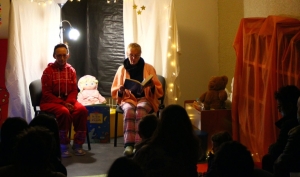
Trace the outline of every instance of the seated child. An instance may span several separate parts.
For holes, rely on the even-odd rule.
[[[150,140],[152,135],[156,129],[158,123],[158,119],[155,115],[151,114],[149,114],[142,118],[139,124],[138,129],[138,133],[141,138],[141,141],[135,144],[134,151],[134,153],[138,151],[141,147],[147,144]]]
[[[209,156],[207,160],[208,162],[208,167],[207,171],[205,175],[205,177],[215,176],[214,172],[215,172],[213,168],[214,168],[213,162],[214,164],[214,159],[215,155],[214,155],[219,149],[222,144],[229,141],[232,141],[232,137],[228,132],[224,131],[225,132],[220,132],[213,135],[212,136],[211,138],[212,142],[212,149],[213,153],[209,152]]]

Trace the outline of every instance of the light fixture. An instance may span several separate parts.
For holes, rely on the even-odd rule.
[[[77,29],[73,28],[70,22],[66,20],[62,20],[62,9],[63,5],[68,1],[66,0],[54,0],[58,5],[60,8],[61,15],[60,16],[60,22],[61,20],[60,28],[60,32],[59,36],[60,38],[60,42],[63,43],[63,30],[64,30],[63,26],[63,22],[67,22],[70,26],[69,38],[72,40],[77,40],[80,35],[79,31]],[[79,1],[81,0],[77,0]]]
[[[28,0],[31,2],[35,2],[39,4],[37,5],[41,5],[46,6],[48,2],[48,4],[50,4],[54,1],[55,2],[59,4],[59,3],[62,4],[63,4],[67,1],[69,1],[67,0]],[[73,2],[73,0],[69,0],[71,2]],[[77,0],[79,2],[82,0]],[[113,0],[115,1],[117,0]]]
[[[60,30],[61,28],[61,35],[62,35],[63,27],[63,22],[67,22],[70,26],[69,37],[71,40],[77,40],[79,38],[80,34],[78,30],[72,27],[71,23],[70,22],[66,20],[62,20],[61,23]],[[63,36],[60,36],[61,38],[61,42],[63,42],[62,37]]]
[[[60,8],[64,7],[62,6],[68,1],[66,0],[54,0],[54,2],[56,2],[59,6]]]
[[[111,1],[113,1],[115,3],[117,3],[117,0],[108,0],[107,1],[108,4],[112,2]]]

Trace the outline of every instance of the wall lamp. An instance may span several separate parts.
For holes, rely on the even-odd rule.
[[[65,22],[69,24],[70,26],[70,30],[68,34],[70,39],[73,40],[77,40],[79,38],[80,34],[78,30],[72,27],[71,23],[70,22],[66,20],[62,20],[61,22],[60,31],[60,39],[61,41],[59,42],[63,43],[63,30],[64,30],[63,26],[63,22]]]
[[[62,20],[62,9],[63,5],[68,1],[66,0],[54,0],[58,5],[60,8],[61,15],[60,18],[61,23],[60,24],[60,32],[59,36],[60,38],[60,42],[63,43],[63,30],[64,30],[63,26],[63,22],[65,22],[69,24],[70,25],[69,38],[72,40],[77,40],[80,35],[79,31],[77,29],[73,28],[70,22],[66,20]]]

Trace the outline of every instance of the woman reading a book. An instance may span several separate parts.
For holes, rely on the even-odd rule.
[[[140,138],[138,134],[138,125],[141,118],[148,114],[152,112],[157,112],[159,103],[158,98],[163,97],[163,89],[161,84],[157,77],[155,68],[151,65],[145,62],[143,58],[141,58],[141,46],[136,43],[132,43],[128,45],[127,52],[127,57],[122,64],[118,69],[115,75],[112,85],[111,92],[112,98],[116,100],[123,110],[124,122],[124,142],[125,146],[124,155],[129,156],[133,154],[133,150],[134,144],[140,141]],[[140,89],[134,90],[128,87],[125,84],[126,79],[133,79],[141,83],[145,80],[150,80],[146,83],[136,85],[140,85]],[[152,79],[148,79],[152,77]]]

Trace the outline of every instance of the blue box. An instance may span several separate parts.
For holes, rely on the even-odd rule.
[[[89,106],[85,106],[88,111],[87,125],[89,134],[90,143],[109,143],[110,141],[110,107],[105,105],[93,105]]]

